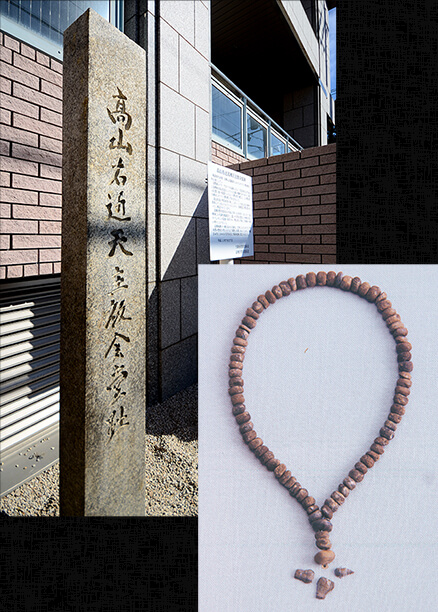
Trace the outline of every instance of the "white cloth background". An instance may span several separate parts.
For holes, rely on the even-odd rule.
[[[438,266],[372,265],[317,266],[281,265],[199,266],[199,612],[276,612],[317,610],[355,611],[435,611],[438,598],[437,560],[438,418],[437,330]],[[251,453],[241,439],[228,396],[228,362],[234,334],[246,310],[259,295],[281,281],[311,270],[340,270],[385,290],[409,331],[414,365],[412,389],[406,413],[385,453],[333,517],[332,546],[337,558],[325,571],[312,560],[317,551],[305,511]],[[249,339],[243,372],[246,405],[259,436],[321,505],[369,448],[388,414],[397,377],[395,344],[375,306],[354,294],[326,287],[302,290],[280,300],[263,312]],[[335,588],[323,602],[315,598],[316,581],[322,575],[335,581]],[[309,586],[292,578],[296,568],[315,570],[315,582]],[[356,573],[339,580],[333,575],[335,567],[348,567]]]

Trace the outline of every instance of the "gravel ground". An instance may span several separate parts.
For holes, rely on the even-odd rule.
[[[197,430],[197,385],[193,385],[160,404],[149,407],[147,413],[146,451],[145,455],[146,477],[146,495],[145,504],[147,516],[197,516],[198,506],[198,453]],[[59,516],[59,462],[45,471],[0,499],[0,514],[11,516]]]

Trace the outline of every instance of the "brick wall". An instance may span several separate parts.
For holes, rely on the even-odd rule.
[[[62,119],[62,63],[5,34],[0,33],[0,239],[0,278],[14,278],[60,273],[61,250],[61,181]]]
[[[230,167],[252,177],[253,185],[254,229],[254,256],[237,259],[234,263],[336,263],[336,145],[332,144],[254,161],[247,161]]]
[[[211,147],[211,161],[219,165],[226,166],[237,163],[246,161],[247,159],[224,146],[219,144],[212,140]]]

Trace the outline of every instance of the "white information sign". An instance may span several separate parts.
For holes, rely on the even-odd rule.
[[[210,249],[210,260],[212,261],[237,258],[254,255],[253,234],[252,178],[248,176],[222,166],[209,162],[208,169],[208,193],[209,215]]]

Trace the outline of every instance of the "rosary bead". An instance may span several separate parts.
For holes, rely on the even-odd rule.
[[[251,328],[247,326],[242,322],[239,326],[239,329],[241,329],[248,334],[250,333],[252,328]]]
[[[398,362],[406,362],[411,360],[412,356],[411,352],[403,352],[398,354],[397,359]]]
[[[280,464],[275,468],[274,473],[275,477],[279,479],[281,478],[286,471],[286,467],[284,464]]]
[[[242,434],[242,437],[245,442],[248,443],[256,438],[257,438],[257,433],[254,431],[256,430],[251,430],[247,432]]]
[[[248,445],[251,450],[254,450],[259,447],[263,445],[263,440],[257,437],[250,441]]]
[[[380,459],[380,455],[374,451],[372,450],[368,450],[366,454],[374,460],[374,462],[376,462]]]
[[[398,404],[393,404],[391,408],[391,412],[394,413],[398,414],[402,417],[405,413],[405,407]]]
[[[245,314],[250,317],[256,320],[259,318],[259,314],[253,309],[250,307],[246,310]]]
[[[387,326],[389,326],[394,323],[397,322],[401,321],[401,316],[396,313],[392,315],[387,317],[385,320]],[[388,309],[384,312],[386,312],[393,309]],[[385,313],[382,313],[382,314],[383,315]]]
[[[240,424],[239,430],[241,434],[247,433],[253,429],[253,423],[250,421],[249,421],[245,423],[241,425]]]
[[[240,425],[249,421],[250,421],[251,418],[249,413],[247,412],[243,412],[235,417],[238,424]]]
[[[295,280],[296,280],[297,288],[298,290],[307,288],[307,286],[306,277],[303,275],[298,275]]]
[[[297,569],[293,577],[305,583],[310,583],[313,581],[314,575],[314,571],[310,569],[306,570],[303,570]]]
[[[363,282],[360,286],[358,290],[358,295],[362,296],[360,297],[365,297],[365,296],[370,289],[371,287],[369,283],[367,282]]]
[[[411,383],[411,374],[408,372],[399,372],[399,375],[400,379],[405,379],[410,381]]]
[[[310,272],[306,274],[306,279],[307,285],[308,287],[312,287],[316,286],[317,281],[316,279],[316,275],[314,272]]]
[[[321,508],[321,511],[324,517],[328,519],[331,519],[333,516],[333,511],[328,506],[324,504]]]
[[[272,459],[270,459],[267,463],[266,461],[265,467],[270,471],[274,471],[274,470],[280,463],[280,461],[278,459],[274,458]]]
[[[296,497],[296,496],[301,489],[302,488],[300,483],[297,481],[296,480],[292,487],[289,488],[289,492],[291,496]]]
[[[291,476],[284,484],[283,486],[287,489],[290,490],[296,482],[296,478],[293,476]]]
[[[235,333],[236,337],[238,337],[246,340],[248,338],[249,334],[249,332],[239,327],[236,331]]]
[[[248,344],[247,340],[237,337],[236,336],[233,340],[233,344],[237,346],[246,347]]]
[[[403,327],[400,327],[395,330],[396,331],[390,332],[392,333],[394,337],[405,337],[408,335],[408,331],[407,328]]]
[[[256,449],[255,448],[254,455],[258,458],[259,458],[263,456],[269,450],[267,446],[262,445]]]
[[[356,469],[352,469],[349,473],[349,476],[358,483],[362,481],[364,477],[364,475]]]
[[[329,539],[321,539],[323,540],[318,540],[316,543],[317,548],[318,548],[321,550],[330,550],[332,545]]]
[[[410,391],[409,387],[405,386],[399,386],[399,381],[397,381],[397,385],[395,389],[395,394],[399,394],[406,396],[406,397],[410,395]]]
[[[271,290],[268,290],[265,292],[265,296],[268,302],[271,304],[275,303],[277,298],[276,298],[274,294]]]
[[[245,412],[246,408],[245,404],[244,403],[240,403],[233,406],[232,412],[234,416],[236,416]]]
[[[390,420],[386,420],[384,424],[384,428],[385,427],[395,432],[397,428],[397,425],[391,421]]]
[[[252,308],[256,313],[260,314],[263,312],[264,308],[262,304],[258,301],[256,301],[252,304]]]
[[[335,278],[333,286],[336,288],[339,288],[342,281],[343,276],[343,272],[339,271],[341,272],[338,272]]]
[[[382,455],[384,452],[384,448],[380,444],[374,443],[373,443],[370,448],[375,452],[380,455]]]
[[[230,361],[239,362],[243,363],[245,357],[244,353],[232,353],[230,357]]]
[[[316,554],[314,558],[315,562],[320,565],[324,567],[334,560],[335,556],[334,552],[330,550],[326,550],[328,551],[321,551]],[[332,590],[334,588],[334,584],[333,586],[328,590]],[[328,582],[332,582],[325,579],[324,580],[324,581]],[[323,579],[321,578],[320,578],[318,582],[319,582]]]
[[[255,320],[252,317],[246,316],[244,318],[243,316],[242,323],[245,325],[249,328],[251,329],[255,328],[256,324],[257,324]]]
[[[281,288],[277,285],[276,285],[272,287],[272,292],[276,298],[277,299],[279,299],[283,297],[283,293]]]
[[[301,503],[308,495],[308,491],[304,488],[301,488],[299,492],[297,493],[296,497],[297,501]]]
[[[374,464],[374,459],[368,455],[365,454],[365,455],[361,457],[360,461],[368,468],[371,468]]]
[[[362,282],[360,278],[356,276],[356,277],[353,278],[350,289],[351,292],[357,294],[359,288]]]
[[[307,495],[307,497],[302,500],[301,504],[303,508],[307,511],[308,508],[313,506],[315,503],[315,499],[309,495]]]
[[[352,490],[356,487],[356,483],[351,477],[347,476],[345,479],[344,477],[343,484],[346,486],[351,490]]]
[[[329,534],[327,531],[321,530],[314,533],[316,541],[321,540],[325,540],[329,538]]]
[[[397,315],[397,313],[395,309],[391,308],[388,308],[381,312],[382,317],[385,321],[392,316]]]
[[[322,515],[323,516],[320,510],[318,509],[316,509],[316,510],[310,513],[311,512],[308,512],[309,516],[308,517],[310,523],[312,523],[317,520],[322,519]],[[311,508],[307,509],[310,510],[310,509]]]
[[[230,368],[232,367],[230,365],[229,374],[230,379],[238,377],[240,377],[242,373],[241,369]]]
[[[232,396],[238,394],[243,394],[244,388],[241,386],[231,386],[229,389],[229,395]]]
[[[368,470],[367,465],[360,461],[355,464],[355,469],[362,473],[362,474],[366,474]]]
[[[265,308],[263,309],[267,309],[269,306],[269,302],[266,297],[265,295],[259,295],[257,299],[262,305]]]
[[[239,361],[235,361],[234,359],[230,359],[229,368],[231,370],[242,370],[243,368],[243,363]]]
[[[381,301],[383,301],[387,299],[387,294],[384,292],[382,292],[376,299],[376,304]]]
[[[393,430],[386,427],[382,427],[380,430],[380,435],[383,437],[387,438],[388,440],[392,440],[394,437],[394,432]]]
[[[292,290],[287,281],[283,281],[279,283],[283,296],[287,296],[291,294],[292,292]]]
[[[381,293],[381,289],[377,286],[372,286],[368,291],[365,296],[365,299],[371,303],[375,302],[377,298]]]
[[[229,380],[229,385],[232,386],[236,386],[243,387],[244,383],[243,379],[240,377],[231,377]]]
[[[291,473],[289,470],[285,470],[283,474],[278,478],[280,483],[280,484],[284,485],[289,479],[291,477]]]
[[[324,531],[328,532],[332,531],[333,526],[331,522],[331,521],[326,518],[321,518],[323,519],[317,519],[311,522],[312,528],[313,528],[315,532],[320,531]]]
[[[287,281],[290,287],[292,292],[297,290],[297,285],[296,281],[294,277],[292,277],[287,280]]]
[[[346,275],[346,276],[343,277],[341,282],[339,286],[340,289],[345,291],[349,291],[353,280],[351,276]]]
[[[398,424],[400,423],[402,419],[402,415],[398,415],[400,414],[390,412],[390,413],[388,416],[388,420],[390,420],[395,423]]]
[[[326,499],[324,503],[324,506],[328,506],[333,512],[336,512],[339,507],[339,504],[331,497],[330,497]]]
[[[336,272],[333,271],[329,271],[327,274],[326,285],[332,287],[333,287],[335,282],[336,276]]]
[[[320,286],[326,286],[327,276],[326,272],[322,271],[321,271],[316,274],[317,285]]]
[[[244,403],[245,399],[243,394],[237,394],[232,396],[231,395],[231,400],[234,406],[236,404]]]
[[[268,450],[268,451],[263,454],[260,458],[261,463],[264,465],[270,460],[274,458],[274,454],[273,452]]]
[[[341,484],[338,486],[338,490],[344,497],[344,498],[348,497],[349,493],[350,493],[350,489],[343,484]]]
[[[385,446],[389,444],[389,440],[387,438],[381,437],[377,437],[374,441],[375,443],[380,445],[381,446]]]
[[[399,342],[396,347],[396,351],[399,353],[400,352],[405,352],[410,351],[412,350],[412,346],[410,342],[408,342],[403,336],[403,339],[399,341]],[[397,341],[397,338],[394,339]]]
[[[388,308],[390,308],[392,307],[392,303],[388,300],[384,299],[386,300],[377,300],[376,302],[376,306],[379,312],[382,312]]]
[[[402,321],[401,320],[397,320],[389,324],[387,323],[388,328],[391,333],[393,333],[400,329],[404,328],[404,325]],[[397,332],[397,335],[401,335],[403,334],[398,334]]]
[[[315,512],[319,510],[319,509],[318,505],[314,503],[306,508],[305,509],[307,514],[310,515]],[[321,515],[322,517],[322,514]]]
[[[405,406],[408,404],[409,398],[402,394],[398,394],[398,393],[394,395],[394,400],[393,398],[394,403],[404,406]]]
[[[338,491],[334,491],[331,495],[331,497],[338,505],[342,505],[345,501],[345,497]]]
[[[405,362],[399,363],[399,371],[403,372],[403,371],[407,372],[411,372],[413,369],[413,365],[412,361],[409,361]]]

